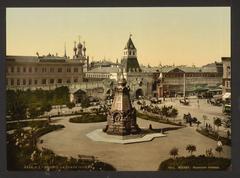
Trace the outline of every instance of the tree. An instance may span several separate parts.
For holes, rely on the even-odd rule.
[[[90,101],[88,97],[83,97],[82,101],[81,102],[81,106],[82,108],[86,108],[90,106]]]
[[[215,120],[214,118],[214,125],[217,126],[217,133],[219,129],[219,128],[222,124],[222,122],[220,118],[216,118]]]
[[[27,117],[27,103],[26,98],[24,98],[20,90],[15,92],[11,92],[10,94],[10,98],[7,97],[7,113],[10,117],[11,120],[19,120],[26,119]]]
[[[213,156],[212,148],[211,148],[206,150],[206,154],[207,158],[206,157],[206,162],[207,170],[209,165],[208,161],[209,163],[208,158],[214,157]]]
[[[41,107],[41,109],[43,112],[47,112],[51,111],[52,107],[50,103],[44,102]]]
[[[194,145],[188,144],[190,145],[187,145],[186,149],[191,155],[192,157],[193,152],[196,151],[196,146]]]
[[[174,157],[174,160],[178,154],[178,150],[179,152],[178,148],[175,147],[171,149],[169,153],[170,155]]]
[[[171,149],[169,153],[172,157],[173,155],[175,167],[177,169],[178,168],[177,163],[176,157],[178,154],[178,150],[179,152],[178,148],[175,147]]]
[[[223,152],[223,147],[221,146],[217,146],[215,150],[216,151],[219,153],[219,157],[220,157],[222,152]]]
[[[40,113],[39,109],[35,108],[37,107],[31,106],[32,107],[28,108],[28,112],[30,120],[31,119],[33,119],[40,115]]]

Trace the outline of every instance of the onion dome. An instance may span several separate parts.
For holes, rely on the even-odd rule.
[[[78,45],[78,49],[81,49],[83,45],[79,42]]]

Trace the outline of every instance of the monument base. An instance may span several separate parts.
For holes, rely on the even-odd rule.
[[[123,136],[117,135],[112,134],[110,135],[102,131],[102,129],[97,129],[85,135],[93,141],[106,142],[111,143],[128,144],[139,143],[143,142],[147,142],[152,141],[154,138],[163,137],[167,136],[161,133],[155,133],[143,134],[140,132],[137,134]]]

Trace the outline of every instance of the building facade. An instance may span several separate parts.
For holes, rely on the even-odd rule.
[[[29,89],[33,90],[41,88],[42,89],[55,89],[56,87],[73,85],[74,84],[78,84],[83,82],[84,74],[84,70],[87,70],[88,66],[88,59],[89,59],[86,55],[86,48],[84,44],[84,46],[79,42],[77,48],[75,41],[74,51],[74,55],[71,59],[66,56],[66,50],[63,57],[58,56],[49,54],[46,56],[39,56],[37,52],[37,56],[6,56],[6,79],[7,89],[20,89],[24,90]]]
[[[223,69],[222,85],[222,92],[223,94],[227,93],[231,93],[231,58],[229,57],[222,57]]]
[[[222,78],[218,72],[217,68],[195,67],[178,66],[176,67],[165,67],[158,69],[159,77],[161,73],[161,77],[157,80],[156,91],[157,89],[156,96],[159,97],[163,97],[180,95],[184,96],[191,93],[194,93],[197,89],[202,88],[215,88],[221,85],[221,82]]]

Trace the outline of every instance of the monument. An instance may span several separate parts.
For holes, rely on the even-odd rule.
[[[138,126],[136,120],[136,109],[132,107],[132,106],[129,93],[130,89],[126,84],[127,84],[127,82],[122,72],[119,81],[118,79],[118,84],[116,88],[115,89],[115,94],[113,102],[110,110],[107,117],[107,125],[105,129],[104,129],[107,134],[114,135],[119,135],[123,136],[132,134],[136,134],[140,132],[141,130]]]

